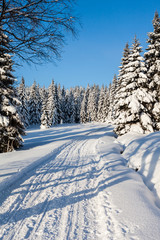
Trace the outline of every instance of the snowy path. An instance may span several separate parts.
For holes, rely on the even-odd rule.
[[[47,161],[28,173],[5,192],[1,193],[0,205],[0,239],[5,239],[22,240],[26,239],[33,240],[37,239],[76,240],[95,240],[118,240],[129,239],[133,240],[142,239],[142,240],[159,239],[160,233],[160,211],[155,205],[153,196],[145,186],[138,174],[127,168],[124,163],[124,159],[120,156],[121,147],[114,138],[110,128],[100,128],[82,136],[78,135],[69,140],[63,149],[55,155],[55,152]]]

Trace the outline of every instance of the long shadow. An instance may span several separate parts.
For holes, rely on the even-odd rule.
[[[99,182],[97,186],[93,188],[87,189],[64,196],[57,198],[51,199],[53,200],[47,199],[47,200],[32,207],[27,209],[15,209],[9,213],[5,213],[0,215],[0,226],[10,221],[16,222],[31,216],[35,214],[41,214],[46,207],[46,203],[48,207],[46,211],[53,209],[63,208],[68,205],[88,199],[90,199],[98,195],[99,192],[107,188],[119,183],[128,179],[128,178],[124,176],[125,172],[121,172],[121,173],[105,179]],[[32,190],[31,189],[28,191],[40,191],[49,188],[53,188],[59,185],[65,184],[69,184],[75,182],[79,182],[85,179],[94,178],[98,178],[101,174],[102,170],[105,166],[100,169],[92,172],[88,171],[81,174],[77,174],[77,176],[70,176],[63,178],[57,179],[58,183],[50,182],[44,182],[44,184],[50,184],[44,187],[38,187],[38,189]],[[22,184],[34,174],[36,174],[36,169],[34,169],[18,181],[15,185],[10,187],[4,195],[3,191],[0,195],[0,204],[2,204],[8,196],[12,194],[13,190],[17,189],[24,186]],[[84,140],[92,139],[96,139],[103,136],[107,136],[107,133],[100,133],[94,136],[93,131],[88,131],[87,129],[87,133],[84,137],[84,135],[76,137],[75,140],[86,139]],[[62,166],[57,167],[57,169],[51,169],[52,173],[59,171],[63,171],[65,168],[69,170],[69,166]],[[17,194],[22,194],[21,196],[23,199],[28,192],[22,190],[21,192],[17,192]],[[84,165],[76,166],[73,168],[85,167],[86,165],[85,163]],[[95,129],[95,132],[103,130],[108,128]],[[10,218],[13,213],[14,219]],[[92,160],[89,164],[93,164]],[[43,182],[39,183],[43,185]],[[51,158],[48,162],[52,160]],[[48,173],[48,170],[45,171]],[[90,136],[90,132],[92,135]],[[73,137],[69,136],[73,139]],[[28,187],[29,190],[29,184]],[[20,202],[19,205],[20,207]]]
[[[31,149],[35,147],[41,146],[58,141],[71,140],[71,139],[81,137],[81,138],[85,137],[90,134],[95,132],[99,132],[105,129],[106,129],[106,133],[108,136],[113,135],[114,137],[114,133],[108,131],[112,131],[113,128],[110,126],[107,127],[103,127],[99,129],[96,128],[95,130],[91,129],[86,130],[82,130],[74,132],[69,132],[73,130],[69,129],[67,132],[64,130],[62,130],[61,133],[58,131],[56,131],[46,134],[46,130],[42,136],[39,132],[39,136],[37,133],[35,138],[31,137],[31,136],[25,139],[24,140],[24,146],[17,151],[19,151]],[[99,137],[98,136],[96,134],[95,138]],[[101,134],[99,136],[100,138],[101,136]],[[104,134],[102,134],[102,135],[106,135]],[[78,135],[80,136],[77,136]],[[93,136],[92,137],[93,139]]]
[[[52,188],[65,184],[69,184],[77,182],[80,182],[86,179],[92,178],[98,178],[102,174],[102,170],[108,170],[109,168],[113,168],[120,165],[119,164],[119,163],[108,166],[105,166],[109,164],[106,164],[98,170],[96,168],[93,172],[91,171],[87,171],[80,174],[78,174],[74,176],[71,175],[66,177],[63,177],[48,181],[44,181],[31,184],[33,186],[38,188],[31,189],[30,192],[36,192],[50,188]],[[27,194],[28,191],[27,190],[23,190],[21,191],[15,191],[10,195],[21,194]],[[122,173],[120,174],[115,174],[114,177],[109,177],[105,180],[108,181],[109,181],[113,179],[114,178],[119,177]],[[23,187],[28,187],[31,185],[27,184],[23,184]],[[82,165],[81,164],[80,166],[76,167],[77,169],[82,167]],[[126,171],[123,171],[123,174],[127,173],[127,169]],[[40,185],[46,185],[46,184],[48,185],[43,187]],[[65,170],[63,169],[59,170],[61,171]],[[87,165],[91,165],[92,163],[88,164]],[[85,165],[83,165],[83,166],[87,166]],[[48,171],[47,172],[48,174]]]
[[[136,140],[131,141],[129,145],[126,147],[129,148],[129,146],[133,144],[134,141],[137,145],[137,146],[132,153],[131,157],[132,156],[134,156],[140,149],[144,144],[146,144],[147,141],[152,141],[150,140],[154,139],[154,143],[153,141],[152,144],[156,143],[159,138],[160,138],[158,134],[158,136],[154,136],[156,135],[156,133],[152,133],[148,135],[140,138]]]
[[[55,198],[51,200],[47,198],[44,202],[39,203],[32,207],[24,209],[16,209],[9,213],[4,213],[0,215],[0,225],[2,225],[6,224],[10,221],[15,223],[26,218],[32,217],[34,215],[39,215],[45,212],[47,212],[54,209],[61,209],[69,205],[71,205],[82,201],[91,199],[95,197],[102,191],[112,186],[128,180],[129,178],[125,176],[125,172],[121,173],[105,179],[99,182],[97,186],[93,188],[87,189],[67,195]],[[14,218],[10,218],[11,215],[14,215]]]
[[[152,179],[157,165],[160,160],[160,147],[156,147],[158,148],[152,153],[151,152],[150,146],[154,146],[154,144],[160,143],[160,134],[159,132],[155,132],[148,135],[137,140],[133,140],[128,146],[132,145],[134,141],[135,142],[137,143],[137,146],[130,156],[132,157],[133,156],[143,149],[144,153],[143,154],[141,163],[140,172],[145,183],[148,187],[151,191],[152,189],[153,191],[154,185],[151,181]],[[148,173],[144,175],[142,174],[144,174],[146,170],[147,158],[150,157],[151,153],[152,154],[151,161],[150,159],[150,164],[147,171]],[[146,144],[147,148],[145,150],[145,146]]]

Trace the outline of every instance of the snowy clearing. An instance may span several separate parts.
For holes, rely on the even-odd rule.
[[[86,124],[84,125],[64,125],[46,130],[34,129],[30,129],[25,139],[24,146],[21,150],[0,155],[0,187],[1,191],[0,202],[0,239],[28,240],[43,239],[70,240],[76,239],[79,240],[83,239],[113,240],[125,239],[132,240],[152,240],[159,239],[160,233],[160,211],[155,204],[156,200],[153,194],[145,185],[140,175],[136,172],[126,166],[125,153],[122,157],[123,146],[114,136],[112,127],[105,124]]]

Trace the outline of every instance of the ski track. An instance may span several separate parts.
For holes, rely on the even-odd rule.
[[[58,154],[48,161],[28,173],[22,180],[17,182],[14,187],[9,188],[1,203],[0,214],[0,240],[21,240],[28,239],[33,240],[37,239],[78,240],[92,240],[97,239],[101,240],[132,239],[138,239],[137,237],[129,238],[130,231],[127,226],[117,221],[115,216],[121,211],[112,203],[111,192],[101,184],[105,179],[110,177],[110,172],[104,165],[103,158],[97,154],[96,149],[98,142],[98,134],[95,140],[96,132],[94,136],[93,133],[78,137],[68,145]],[[103,134],[103,129],[100,130]]]

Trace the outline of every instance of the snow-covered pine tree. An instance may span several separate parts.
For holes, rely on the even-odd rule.
[[[98,104],[97,119],[97,121],[102,122],[104,122],[104,112],[105,98],[105,92],[104,85],[102,85],[100,92],[100,94]]]
[[[88,101],[90,89],[90,86],[88,85],[83,97],[83,99],[81,103],[80,119],[81,124],[82,123],[84,123],[88,122],[88,118],[87,111]]]
[[[88,100],[87,111],[88,119],[89,123],[91,121],[97,121],[97,117],[98,105],[98,99],[99,95],[98,97],[99,91],[98,93],[97,86],[95,85],[91,88],[90,88]]]
[[[22,76],[21,82],[18,88],[17,87],[18,97],[21,103],[19,107],[18,105],[18,111],[20,115],[22,121],[25,127],[28,127],[29,125],[29,116],[27,103],[26,92],[25,85],[25,81],[23,77]]]
[[[61,106],[62,108],[61,102],[62,104],[62,92],[60,84],[58,86],[57,92],[58,90],[58,103],[59,109],[58,120],[58,124],[62,123],[63,122],[62,119],[62,110]]]
[[[108,90],[107,85],[104,90],[104,101],[103,114],[102,113],[103,118],[103,122],[107,122],[108,121],[109,122],[108,116],[109,112],[109,88]]]
[[[111,122],[112,121],[115,119],[115,108],[114,101],[117,88],[118,84],[118,82],[116,74],[115,74],[113,78],[112,83],[110,86],[109,91],[109,107],[108,120],[109,118]]]
[[[75,123],[75,104],[74,100],[73,91],[71,88],[66,97],[67,102],[66,107],[66,114],[65,116],[67,120],[67,123]]]
[[[114,99],[114,109],[115,119],[118,118],[120,113],[119,108],[117,108],[117,103],[120,101],[121,97],[121,92],[124,92],[125,94],[125,88],[124,88],[122,83],[126,81],[125,80],[124,76],[126,76],[126,66],[129,62],[129,58],[130,52],[129,44],[127,42],[124,49],[122,60],[121,58],[121,66],[118,68],[120,68],[118,78],[116,91]],[[116,123],[116,120],[115,121]]]
[[[149,81],[150,81],[149,86],[155,97],[154,106],[152,110],[152,117],[154,120],[156,124],[155,125],[155,130],[160,130],[160,19],[157,11],[155,13],[153,21],[153,25],[154,31],[149,33],[148,32],[148,37],[149,37],[147,41],[148,42],[148,46],[147,51],[144,55],[147,68],[147,74]]]
[[[75,123],[80,123],[80,112],[81,108],[82,94],[82,89],[80,87],[76,87],[73,92],[74,96],[75,108]]]
[[[22,124],[21,119],[17,111],[17,107],[20,103],[20,102],[17,97],[15,88],[14,87],[15,79],[12,73],[13,69],[12,68],[13,63],[10,55],[8,51],[7,46],[9,42],[9,40],[7,36],[3,34],[3,31],[1,27],[0,30],[0,153],[12,151],[20,147],[22,143],[22,139],[21,135],[25,135],[24,129],[24,125]]]
[[[60,106],[61,110],[61,123],[65,123],[66,121],[65,115],[66,101],[66,92],[64,86],[63,86],[61,94]]]
[[[41,116],[41,123],[40,128],[42,129],[46,129],[50,127],[49,124],[49,120],[48,122],[49,116],[48,118],[48,113],[47,109],[44,109]]]
[[[41,91],[41,95],[40,93],[42,101],[41,116],[41,124],[40,128],[44,129],[49,128],[49,120],[48,116],[47,105],[48,93],[45,88],[44,86]]]
[[[39,83],[36,88],[37,102],[37,108],[39,112],[38,117],[37,115],[38,119],[39,123],[40,123],[41,114],[42,108],[42,102],[41,93],[41,89],[39,85]]]
[[[55,89],[54,100],[54,104],[53,119],[53,125],[56,125],[60,123],[59,121],[60,117],[60,107],[58,93],[57,85],[55,85]]]
[[[47,106],[48,115],[49,123],[48,121],[49,126],[52,126],[53,122],[54,115],[55,105],[55,86],[54,81],[53,79],[49,87],[48,91],[48,95]]]
[[[116,120],[116,126],[115,131],[118,135],[122,135],[130,131],[134,131],[144,133],[153,132],[153,123],[151,117],[149,113],[149,109],[151,109],[153,100],[153,96],[152,92],[148,89],[148,80],[146,74],[147,69],[146,69],[143,57],[139,54],[142,52],[142,48],[139,42],[135,36],[132,46],[131,51],[128,58],[128,64],[126,64],[124,69],[125,73],[123,76],[121,84],[121,88],[118,89],[117,95],[119,96],[119,100],[116,104],[116,108],[119,113],[118,117]]]
[[[39,104],[40,98],[39,93],[39,89],[37,87],[36,82],[35,80],[33,84],[30,88],[29,100],[28,101],[29,117],[30,118],[29,121],[30,125],[33,125],[40,124],[40,120],[41,112]]]

